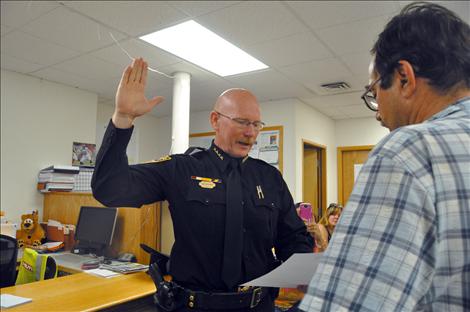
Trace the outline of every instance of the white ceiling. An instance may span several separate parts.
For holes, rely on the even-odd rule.
[[[109,31],[133,57],[143,56],[151,67],[168,74],[178,71],[191,73],[191,111],[210,110],[218,94],[229,87],[243,87],[251,90],[261,102],[289,98],[296,98],[334,119],[343,119],[373,116],[359,98],[368,79],[369,49],[388,20],[410,1],[163,1],[8,1],[1,0],[1,68],[61,83],[98,93],[100,102],[112,102],[121,73],[130,60],[111,38]],[[222,78],[140,40],[139,36],[192,19],[193,19],[246,51],[270,67],[266,70]],[[167,105],[159,105],[153,112],[156,116],[171,115],[172,80],[156,73],[149,73],[147,96],[164,95]],[[318,88],[322,83],[345,81],[352,87],[347,94],[326,95]],[[444,1],[440,3],[458,13],[465,21],[470,21],[470,1]]]

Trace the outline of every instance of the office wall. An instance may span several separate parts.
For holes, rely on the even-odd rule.
[[[371,145],[375,145],[384,137],[389,133],[388,129],[381,126],[379,122],[373,118],[360,118],[336,121],[336,138],[335,136],[336,146],[348,146]]]
[[[97,95],[71,87],[8,71],[1,70],[1,206],[1,210],[6,212],[6,217],[13,222],[19,222],[22,214],[30,212],[34,209],[38,209],[42,218],[43,195],[36,191],[37,177],[38,172],[45,167],[54,164],[61,164],[70,165],[72,160],[72,141],[91,143],[95,141]]]
[[[296,165],[294,161],[296,152],[295,147],[295,104],[297,100],[293,99],[286,99],[284,100],[272,101],[260,103],[263,121],[269,126],[283,126],[284,133],[283,150],[283,177],[291,192],[295,200],[295,182],[296,184],[295,169]]]
[[[313,108],[297,100],[295,107],[295,170],[295,189],[294,196],[295,202],[303,201],[302,197],[303,187],[302,182],[303,170],[302,166],[303,156],[303,144],[302,140],[306,140],[321,145],[326,146],[327,160],[327,203],[337,200],[337,175],[335,135],[336,131],[334,121],[330,118],[324,115]]]

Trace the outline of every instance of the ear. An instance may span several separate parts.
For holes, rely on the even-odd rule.
[[[214,130],[218,130],[218,126],[217,122],[219,117],[217,113],[215,111],[211,111],[210,116],[210,121],[211,125]]]
[[[412,66],[408,61],[404,60],[400,60],[399,65],[396,70],[397,74],[395,79],[399,80],[401,94],[406,98],[408,98],[413,95],[416,90],[416,78],[414,70]]]

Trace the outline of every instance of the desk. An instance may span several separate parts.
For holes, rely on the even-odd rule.
[[[104,278],[85,273],[81,273],[70,275],[64,277],[36,282],[22,285],[3,288],[1,290],[2,294],[10,294],[25,297],[32,298],[32,302],[7,309],[10,311],[95,311],[120,304],[154,294],[156,290],[155,286],[151,278],[144,271],[110,278]]]

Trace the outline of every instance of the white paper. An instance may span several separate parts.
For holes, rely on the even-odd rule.
[[[21,297],[9,294],[1,294],[0,297],[1,308],[7,308],[16,306],[25,303],[30,302],[33,300],[30,298]]]
[[[286,288],[295,288],[300,285],[308,285],[310,282],[317,268],[322,256],[322,253],[301,253],[293,255],[281,265],[272,271],[258,278],[241,285],[244,286],[279,287]]]
[[[84,270],[83,272],[85,272],[94,275],[107,278],[113,277],[121,275],[120,273],[115,272],[105,269],[101,269],[97,268],[97,269]]]
[[[61,229],[62,225],[61,222],[57,221],[58,220],[49,219],[47,225],[47,226],[51,226],[60,227]]]

